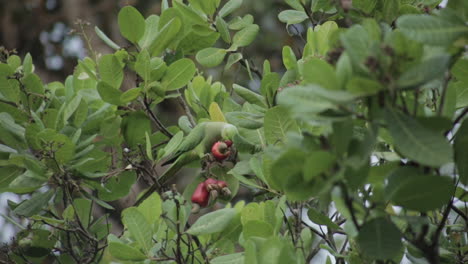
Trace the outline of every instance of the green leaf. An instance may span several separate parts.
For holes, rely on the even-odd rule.
[[[264,221],[260,220],[250,220],[245,223],[243,223],[243,235],[246,240],[247,240],[252,237],[259,237],[268,238],[274,235],[274,231],[272,226],[268,223]]]
[[[194,7],[190,7],[182,3],[177,1],[173,1],[173,5],[178,8],[178,9],[182,14],[182,15],[190,20],[195,24],[200,25],[204,25],[208,22],[206,22],[206,18],[203,17],[192,8]]]
[[[139,11],[135,8],[131,6],[124,6],[120,11],[118,15],[118,22],[120,31],[122,35],[132,43],[137,43],[143,36],[145,32],[146,23],[144,18]]]
[[[263,125],[263,115],[256,114],[247,112],[228,112],[230,113],[226,113],[226,117],[229,122],[230,123],[235,125],[241,127],[249,129],[258,129],[262,127]]]
[[[375,94],[384,89],[384,87],[379,82],[365,78],[359,77],[353,77],[352,79],[348,81],[346,85],[346,89],[353,94],[360,96],[374,95]]]
[[[303,64],[303,75],[304,83],[316,84],[324,88],[331,90],[337,90],[340,88],[338,82],[335,72],[333,67],[325,61],[317,58],[313,58]]]
[[[460,127],[457,132],[454,143],[455,160],[458,171],[460,182],[465,185],[468,185],[468,150],[467,152],[468,146],[468,119],[465,120]]]
[[[2,166],[0,169],[0,173],[2,176],[0,179],[0,192],[4,192],[4,191],[13,180],[17,178],[20,173],[21,175],[22,170],[21,169],[14,166]]]
[[[237,253],[220,256],[214,258],[210,260],[210,263],[213,264],[243,264],[244,262],[244,253],[240,252],[242,253]]]
[[[219,10],[218,15],[222,18],[230,14],[239,8],[242,4],[243,0],[230,0]]]
[[[288,46],[284,46],[282,50],[282,55],[283,63],[285,66],[287,70],[293,69],[297,67],[297,59],[295,55],[293,50]]]
[[[254,20],[252,15],[248,14],[249,15],[245,15],[242,19],[241,17],[237,17],[231,20],[228,25],[229,29],[234,30],[240,30],[252,24]]]
[[[148,50],[149,50],[153,57],[154,56],[159,56],[169,45],[172,40],[177,37],[182,27],[182,23],[180,19],[177,17],[172,18],[167,24],[162,27],[157,36],[151,43]]]
[[[425,128],[409,116],[402,114],[392,110],[387,110],[385,116],[390,133],[394,141],[396,149],[404,155],[409,158],[424,165],[438,167],[450,162],[452,162],[452,147],[444,137],[436,132]]]
[[[84,227],[86,228],[88,227],[91,220],[92,202],[91,200],[82,198],[78,198],[73,201],[74,205],[75,212]]]
[[[309,208],[308,212],[308,216],[311,221],[316,224],[321,225],[325,225],[329,228],[333,229],[334,230],[339,230],[340,228],[337,224],[332,221],[328,216],[320,212],[316,209],[312,208]]]
[[[122,83],[123,79],[123,72],[122,67],[117,57],[111,54],[106,54],[100,58],[98,65],[99,73],[102,81],[103,81],[115,88],[119,89]]]
[[[328,174],[335,163],[336,159],[334,155],[329,152],[325,151],[316,151],[309,153],[307,158],[304,164],[304,180],[308,181],[312,180],[322,174]]]
[[[289,24],[297,24],[302,22],[308,18],[307,14],[303,11],[293,10],[285,10],[281,12],[280,12],[278,16],[278,18],[281,22]]]
[[[121,91],[113,87],[107,83],[100,81],[97,86],[97,90],[102,100],[108,103],[115,105],[121,105],[122,103],[121,99],[122,93]]]
[[[31,53],[27,53],[23,61],[23,69],[24,77],[26,77],[33,72],[33,63],[32,58],[30,54]]]
[[[252,104],[258,105],[262,107],[267,107],[264,97],[248,89],[236,84],[233,84],[233,88],[236,93],[246,101]]]
[[[233,40],[233,45],[237,47],[243,47],[247,46],[253,42],[259,31],[259,26],[254,24],[246,27],[241,30],[234,35]]]
[[[95,31],[98,37],[107,44],[107,45],[115,50],[119,50],[120,48],[120,46],[119,46],[113,41],[102,31],[96,26],[94,27]]]
[[[221,38],[227,43],[231,43],[231,36],[228,27],[227,23],[219,16],[216,19],[216,28],[220,34]]]
[[[98,192],[98,197],[105,201],[114,201],[119,199],[128,195],[132,186],[136,180],[136,173],[133,171],[124,171],[118,175],[110,178],[103,187],[100,186],[97,188]]]
[[[188,84],[195,74],[196,70],[196,67],[192,60],[185,58],[183,58],[171,64],[167,69],[166,73],[162,79],[162,84],[167,91],[175,90],[179,89]]]
[[[224,59],[227,52],[225,49],[215,48],[207,48],[200,51],[196,54],[196,60],[202,65],[206,67],[214,67],[219,65]]]
[[[151,78],[151,69],[152,71],[150,60],[150,55],[147,50],[143,50],[138,54],[137,59],[135,63],[135,70],[136,72],[143,80],[148,81],[152,81]]]
[[[384,260],[393,258],[398,254],[402,247],[401,234],[398,228],[390,221],[384,218],[377,218],[365,223],[362,227],[357,238],[359,249],[366,255],[373,258]]]
[[[397,81],[397,85],[401,88],[412,87],[416,87],[426,83],[429,81],[442,77],[444,73],[447,69],[450,61],[450,56],[446,55],[439,55],[426,60],[414,66],[403,73]]]
[[[68,120],[78,108],[81,102],[82,97],[80,96],[82,95],[76,95],[72,100],[68,102],[65,108],[63,114],[64,121],[65,125]]]
[[[468,84],[468,59],[459,59],[454,65],[451,70],[454,77],[458,80],[464,83]]]
[[[145,253],[148,253],[152,246],[152,236],[153,234],[151,230],[150,226],[145,217],[136,207],[131,207],[126,209],[122,213],[122,220],[125,226],[130,233],[132,237],[136,240],[143,249]]]
[[[139,211],[143,214],[145,218],[148,223],[153,224],[157,223],[160,219],[160,218],[162,211],[162,201],[158,193],[154,192],[137,207]]]
[[[145,23],[146,24],[145,28],[145,32],[143,36],[138,43],[142,51],[143,50],[147,50],[156,36],[158,35],[159,29],[159,20],[160,20],[159,16],[155,15],[151,15],[146,18]]]
[[[133,101],[139,97],[142,91],[141,92],[141,88],[132,88],[121,94],[120,99],[121,103],[125,104],[129,103]]]
[[[228,226],[230,222],[235,216],[237,214],[236,209],[232,208],[226,208],[219,210],[206,214],[199,218],[190,228],[187,232],[192,235],[204,235],[221,232]]]
[[[142,261],[148,258],[140,251],[134,247],[123,243],[118,238],[111,234],[111,235],[108,236],[109,245],[108,250],[109,248],[109,253],[114,257],[120,260],[129,261]]]
[[[427,175],[414,168],[407,167],[403,167],[395,170],[388,179],[388,183],[385,189],[386,198],[395,204],[410,210],[414,210],[422,212],[426,212],[440,208],[447,203],[455,191],[455,187],[450,177],[439,176],[435,175]]]
[[[37,193],[33,195],[30,199],[24,201],[20,204],[13,210],[16,214],[21,216],[30,217],[38,213],[42,210],[46,208],[49,202],[55,193],[56,192],[52,189],[46,192],[42,193]]]
[[[272,145],[280,143],[284,143],[284,140],[288,131],[299,131],[299,127],[297,125],[295,120],[290,118],[287,108],[281,106],[277,106],[268,110],[265,115],[264,120],[264,124],[265,136],[267,143]]]
[[[462,36],[468,34],[468,26],[462,23],[455,23],[452,21],[444,18],[427,15],[415,15],[411,14],[409,15],[404,15],[399,18],[396,23],[397,26],[407,37],[420,42],[431,45],[442,45],[444,46],[453,44],[458,39]]]

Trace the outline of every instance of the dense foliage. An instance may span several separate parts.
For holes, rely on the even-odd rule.
[[[308,263],[320,252],[329,252],[321,261],[328,263],[400,263],[404,257],[415,263],[464,263],[468,262],[467,209],[468,191],[468,65],[465,48],[468,43],[468,0],[449,0],[447,8],[439,8],[437,0],[284,0],[291,8],[278,13],[278,18],[291,34],[303,34],[303,46],[284,46],[282,53],[284,72],[273,72],[267,59],[259,69],[242,52],[262,32],[252,15],[235,13],[244,1],[198,0],[162,0],[162,13],[145,18],[132,6],[123,7],[118,16],[120,32],[131,44],[119,46],[97,27],[95,34],[116,51],[112,54],[96,54],[79,61],[73,74],[63,82],[43,83],[35,73],[32,56],[18,57],[2,49],[0,61],[0,191],[32,195],[19,203],[9,202],[8,220],[27,219],[27,225],[16,224],[21,230],[8,248],[9,262],[17,263]],[[152,185],[134,205],[119,211],[124,228],[121,234],[111,234],[108,216],[116,211],[111,202],[128,196],[132,187],[139,178]],[[248,71],[249,78],[260,82],[258,90],[214,81],[208,74],[213,67]],[[157,106],[166,100],[178,100],[185,111],[184,115],[167,122],[178,126],[166,126]],[[182,167],[197,167],[201,169],[194,181],[183,190],[167,183]],[[240,187],[247,188],[254,200],[233,202]],[[201,210],[194,221],[192,207],[212,207],[217,201],[217,210]],[[157,165],[172,163],[162,176],[158,174]],[[124,79],[134,84],[131,89],[122,90]]]

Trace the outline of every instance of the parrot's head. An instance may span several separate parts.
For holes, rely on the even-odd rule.
[[[222,138],[226,140],[233,140],[233,137],[238,134],[238,130],[237,129],[234,125],[228,124],[226,124],[222,130],[221,133]]]

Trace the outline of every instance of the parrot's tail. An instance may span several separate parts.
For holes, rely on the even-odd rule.
[[[157,181],[158,182],[154,184],[142,195],[141,195],[135,203],[134,206],[137,206],[146,199],[154,192],[159,189],[160,186],[162,186],[170,179],[181,169],[186,165],[198,159],[199,157],[198,156],[193,154],[194,153],[186,153],[186,154],[179,156],[169,167],[163,174],[158,177]],[[166,165],[167,161],[162,164],[162,165]]]

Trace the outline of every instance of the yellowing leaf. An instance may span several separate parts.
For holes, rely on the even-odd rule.
[[[209,109],[209,113],[212,121],[217,122],[226,122],[226,120],[219,106],[216,102],[212,102],[210,105]]]

